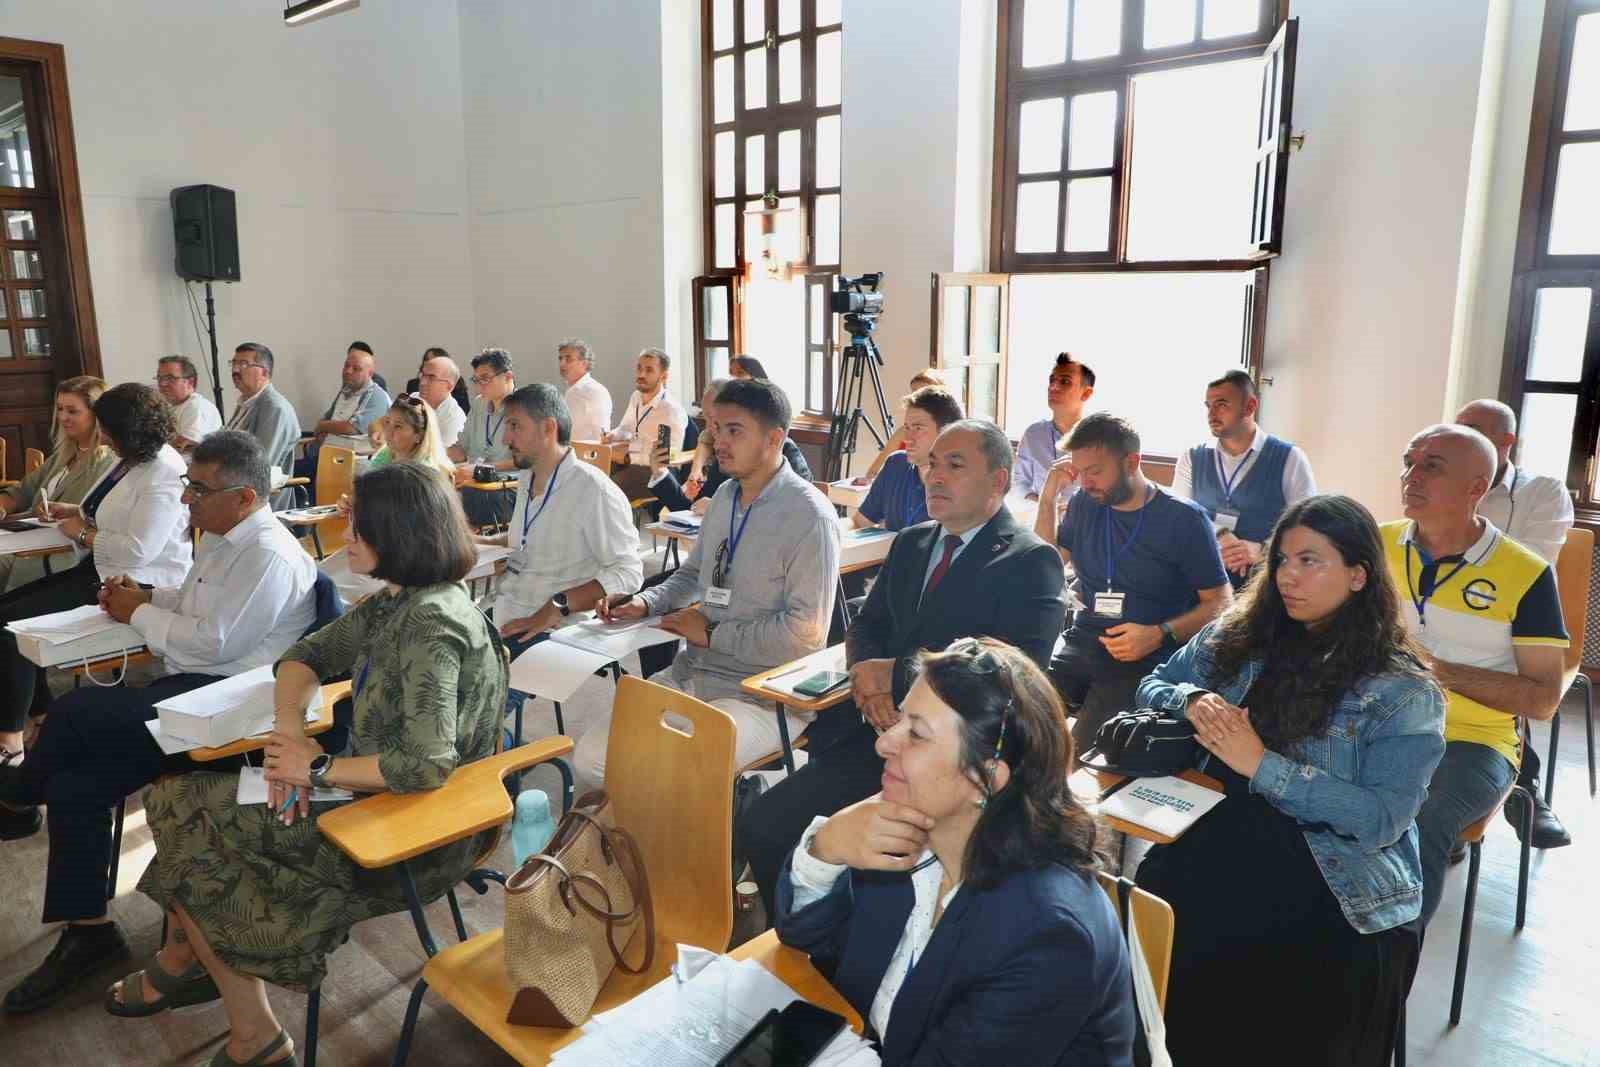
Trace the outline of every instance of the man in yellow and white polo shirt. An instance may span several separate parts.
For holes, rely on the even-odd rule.
[[[1461,830],[1490,811],[1514,779],[1520,756],[1517,717],[1549,720],[1560,703],[1563,651],[1568,644],[1552,569],[1542,558],[1507,537],[1476,513],[1478,502],[1488,490],[1496,468],[1495,448],[1480,433],[1465,426],[1439,425],[1419,431],[1406,448],[1401,484],[1405,520],[1382,526],[1388,565],[1402,596],[1401,610],[1412,636],[1425,648],[1437,681],[1447,691],[1446,752],[1430,782],[1429,795],[1417,817],[1424,885],[1421,920],[1425,925],[1437,907],[1449,853]]]

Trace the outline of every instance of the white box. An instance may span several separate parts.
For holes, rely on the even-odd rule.
[[[165,700],[155,704],[163,736],[194,742],[205,747],[218,747],[270,731],[274,721],[274,678],[270,664]],[[310,708],[320,708],[320,688],[313,696]]]
[[[41,667],[76,664],[145,649],[144,636],[131,626],[115,622],[96,605],[91,604],[61,612],[12,622],[5,627],[15,636],[21,656]]]

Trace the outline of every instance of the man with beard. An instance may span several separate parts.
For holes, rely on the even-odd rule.
[[[1082,418],[1066,443],[1079,492],[1059,524],[1055,540],[1064,561],[1074,566],[1077,610],[1050,664],[1051,675],[1066,704],[1077,711],[1073,732],[1076,752],[1090,748],[1102,723],[1131,706],[1137,683],[1225,608],[1232,596],[1210,521],[1200,507],[1149,482],[1140,471],[1140,437],[1127,421],[1104,412]]]

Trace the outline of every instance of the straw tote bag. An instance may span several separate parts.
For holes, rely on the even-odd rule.
[[[529,857],[506,884],[504,942],[507,971],[516,993],[506,1021],[516,1025],[573,1028],[589,1018],[596,998],[615,967],[629,974],[643,974],[653,964],[655,933],[649,886],[636,842],[627,831],[614,825],[606,792],[599,790],[585,793],[562,819],[544,853]],[[642,919],[645,946],[642,963],[630,966],[623,955]]]

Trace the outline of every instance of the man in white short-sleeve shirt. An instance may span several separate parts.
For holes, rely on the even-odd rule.
[[[600,441],[611,425],[613,405],[609,390],[592,376],[594,358],[591,346],[583,339],[571,338],[561,342],[557,347],[558,372],[566,386],[564,399],[572,419],[572,438],[578,441]]]
[[[216,406],[197,391],[198,377],[196,365],[185,356],[175,355],[159,359],[156,380],[160,393],[172,408],[176,430],[169,443],[181,453],[187,453],[206,436],[222,427],[222,419]]]

